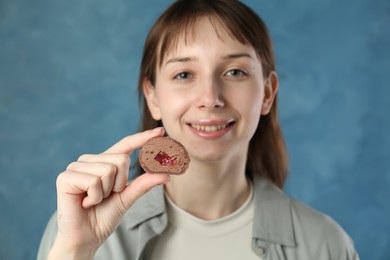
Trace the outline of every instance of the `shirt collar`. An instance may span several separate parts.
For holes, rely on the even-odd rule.
[[[281,190],[269,181],[261,177],[254,174],[253,181],[254,188],[255,218],[253,224],[253,237],[270,242],[295,247],[296,245],[293,228],[292,215],[290,202],[290,198],[284,194],[282,190]]]

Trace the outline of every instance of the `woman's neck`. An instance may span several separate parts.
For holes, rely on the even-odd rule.
[[[245,175],[245,162],[240,163],[236,161],[227,165],[222,163],[218,164],[213,163],[209,164],[192,160],[190,168],[184,175],[178,176],[172,176],[171,180],[165,187],[168,195],[177,206],[199,218],[207,220],[217,219],[227,215],[233,212],[243,205],[250,193],[250,184]]]

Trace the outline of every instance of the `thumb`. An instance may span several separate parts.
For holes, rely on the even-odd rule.
[[[158,185],[162,185],[170,181],[170,175],[166,174],[156,174],[144,173],[129,184],[120,194],[121,200],[123,204],[125,212],[135,203],[135,201],[147,192],[154,187]]]
[[[153,129],[142,132],[132,135],[126,137],[121,140],[105,151],[104,153],[125,153],[129,154],[131,153],[138,148],[139,148],[146,142],[151,138],[157,136],[162,136],[164,133],[164,128],[160,127],[158,127]]]

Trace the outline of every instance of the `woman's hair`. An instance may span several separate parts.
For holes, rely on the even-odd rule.
[[[262,63],[264,78],[268,77],[275,68],[275,60],[271,40],[266,26],[260,17],[252,10],[241,2],[234,0],[178,0],[173,3],[157,20],[151,29],[145,42],[140,72],[138,87],[140,101],[142,101],[143,111],[141,130],[151,129],[162,125],[161,121],[156,121],[152,117],[143,94],[143,83],[146,78],[155,86],[156,70],[162,65],[165,55],[175,47],[178,40],[188,36],[191,32],[194,33],[195,24],[202,18],[207,17],[213,25],[220,24],[234,38],[244,44],[250,45],[254,48]],[[282,133],[277,118],[277,102],[276,97],[269,114],[262,116],[256,131],[254,135],[250,141],[246,166],[246,173],[250,177],[254,174],[258,174],[268,179],[282,189],[288,172],[288,163],[286,149]]]

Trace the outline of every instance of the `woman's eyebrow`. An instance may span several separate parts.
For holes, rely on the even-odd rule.
[[[170,63],[181,62],[187,62],[195,60],[197,60],[193,57],[174,57],[170,59],[169,59],[165,62],[165,66],[166,65]]]
[[[254,59],[250,54],[246,53],[232,53],[234,54],[230,54],[223,56],[223,59],[227,60],[230,59],[235,59],[245,57],[252,59]]]

